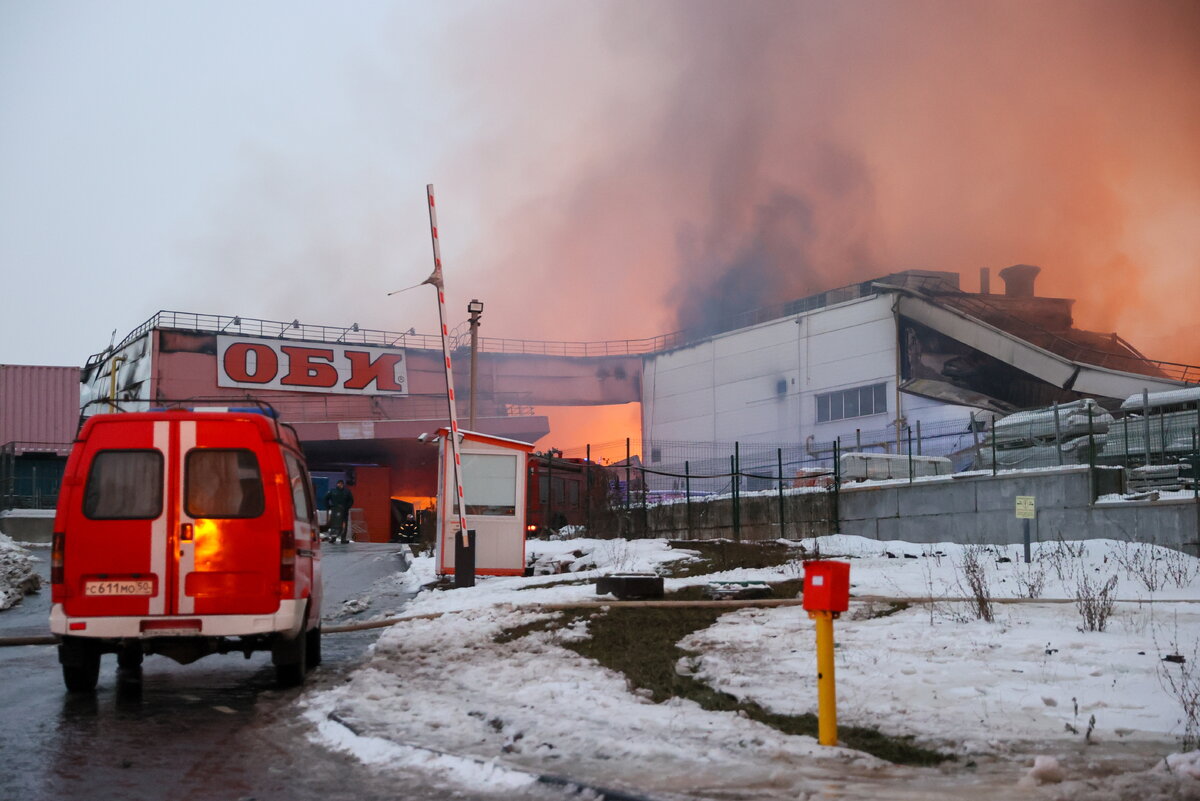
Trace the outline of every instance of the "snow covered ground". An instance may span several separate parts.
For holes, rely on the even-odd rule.
[[[918,545],[833,535],[803,544],[827,557],[849,559],[853,595],[943,599],[891,613],[890,600],[855,601],[836,625],[839,724],[873,726],[956,755],[939,768],[901,768],[849,749],[819,747],[812,738],[788,735],[734,713],[707,711],[689,700],[653,704],[614,672],[562,646],[569,638],[586,636],[586,623],[497,644],[493,638],[504,629],[555,616],[535,606],[597,600],[594,583],[564,584],[562,579],[659,568],[688,555],[660,540],[529,542],[542,565],[562,564],[570,575],[482,579],[474,589],[423,591],[379,638],[369,661],[341,684],[307,694],[304,702],[316,739],[382,769],[424,770],[454,787],[506,793],[548,773],[659,798],[1010,798],[1200,798],[1200,759],[1195,751],[1163,759],[1194,734],[1181,694],[1200,701],[1200,595],[1200,561],[1165,549],[1099,540],[1035,544],[1033,565],[1020,564],[1018,547],[978,549],[954,544]],[[779,714],[816,711],[814,626],[799,606],[735,609],[680,643],[690,654],[676,669]],[[994,622],[977,620],[966,602],[946,600],[971,595],[963,563],[972,557],[982,566],[989,596],[1023,602],[994,605]],[[668,590],[718,580],[782,580],[801,575],[799,560],[775,568],[733,571],[665,581]],[[1115,601],[1104,631],[1088,631],[1073,599],[1083,579]],[[404,580],[414,588],[434,579],[432,558],[421,557]]]
[[[40,579],[33,565],[37,559],[27,550],[16,543],[9,537],[0,532],[0,610],[7,609],[19,602],[26,594],[37,591],[40,586]]]

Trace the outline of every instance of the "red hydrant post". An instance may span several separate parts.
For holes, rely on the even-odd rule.
[[[803,607],[816,624],[817,665],[818,675],[818,740],[821,745],[837,746],[837,725],[833,620],[848,609],[849,589],[849,563],[834,561],[810,561],[804,563]]]

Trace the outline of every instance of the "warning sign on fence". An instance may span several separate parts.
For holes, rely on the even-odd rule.
[[[1017,519],[1035,519],[1035,496],[1016,496],[1015,514]]]

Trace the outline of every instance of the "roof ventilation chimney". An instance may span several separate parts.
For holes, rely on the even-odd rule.
[[[1036,277],[1040,272],[1041,268],[1037,266],[1024,264],[1018,264],[1002,269],[999,274],[1005,282],[1005,296],[1016,298],[1034,298],[1034,285]]]
[[[980,293],[985,295],[990,294],[990,271],[988,267],[980,268]]]

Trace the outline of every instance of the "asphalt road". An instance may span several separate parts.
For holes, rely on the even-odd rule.
[[[311,728],[302,718],[298,702],[304,692],[338,683],[363,657],[379,630],[325,636],[322,663],[301,689],[277,690],[269,654],[210,656],[185,666],[160,656],[147,657],[140,691],[117,688],[115,656],[105,655],[98,689],[94,695],[66,694],[54,646],[0,647],[0,798],[24,801],[58,801],[69,798],[184,801],[388,799],[438,799],[467,796],[428,784],[424,777],[377,771],[308,741]],[[371,598],[365,616],[396,611],[406,599],[393,578],[406,565],[396,546],[356,544],[325,546],[323,561],[326,597],[323,616],[329,623],[353,620],[345,602]],[[0,637],[47,633],[49,586],[0,615]],[[40,551],[43,571],[48,573],[48,551]]]

